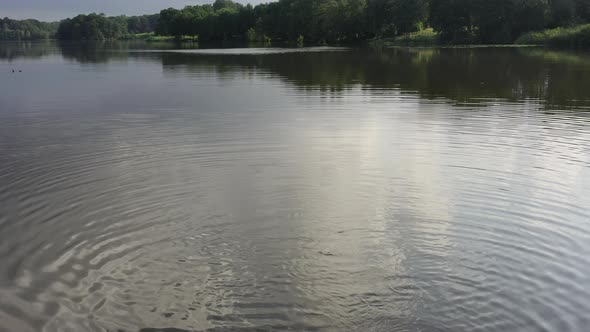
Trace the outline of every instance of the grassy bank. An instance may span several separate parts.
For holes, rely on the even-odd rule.
[[[392,40],[386,42],[392,45],[419,46],[431,46],[439,44],[439,34],[431,28],[423,30],[407,34],[397,37]]]
[[[559,28],[527,33],[517,39],[516,44],[529,45],[543,45],[552,47],[567,48],[590,48],[590,24],[585,24],[567,28]]]
[[[154,35],[153,31],[148,33],[143,33],[131,34],[127,34],[120,38],[123,40],[146,40]]]
[[[590,48],[590,24],[586,24],[570,27],[563,27],[534,32],[530,32],[523,35],[514,42],[514,45],[533,45],[546,46],[560,48]],[[460,46],[452,43],[447,44],[440,41],[438,32],[433,31],[432,27],[420,31],[407,34],[393,38],[388,38],[380,40],[386,45],[401,46]],[[493,46],[511,46],[509,45],[490,45]],[[484,46],[478,44],[468,46]]]
[[[192,42],[197,42],[199,38],[196,36],[191,36],[185,35],[176,37],[174,36],[161,36],[151,32],[150,33],[128,34],[120,38],[123,40],[138,40],[150,42],[166,42],[171,41]]]
[[[564,27],[534,32],[530,32],[523,35],[512,44],[494,45],[470,44],[461,44],[445,43],[440,40],[440,33],[429,28],[395,37],[383,38],[376,38],[368,41],[369,43],[384,46],[422,46],[426,47],[430,46],[463,47],[467,46],[472,47],[492,46],[497,47],[502,46],[509,47],[532,45],[547,46],[559,48],[590,48],[590,24],[585,24],[576,26],[564,28]],[[122,36],[120,39],[125,40],[134,40],[150,42],[198,42],[200,37],[196,35],[168,36],[163,36],[157,35],[153,32],[148,33],[128,34]],[[300,35],[297,41],[297,45],[303,45],[304,37]],[[265,36],[265,44],[270,43],[270,38]]]
[[[374,39],[368,41],[371,45],[388,46],[435,46],[440,44],[439,38],[439,34],[431,28],[428,28],[415,32],[410,33],[395,37],[378,37]]]

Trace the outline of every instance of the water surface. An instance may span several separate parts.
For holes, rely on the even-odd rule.
[[[390,331],[586,331],[590,317],[590,55],[534,49],[365,49],[327,48],[297,49],[181,50],[134,44],[6,44],[0,46],[0,331]]]

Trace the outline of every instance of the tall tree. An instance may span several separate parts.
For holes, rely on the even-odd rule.
[[[474,25],[472,11],[473,4],[471,0],[430,0],[429,10],[430,22],[433,28],[440,33],[440,38],[444,41],[458,43],[468,43],[473,41],[474,37]]]

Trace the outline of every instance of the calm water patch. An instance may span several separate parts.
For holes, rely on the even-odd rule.
[[[169,51],[169,46],[112,43],[100,44],[0,43],[0,331],[359,331],[585,331],[590,322],[590,56],[582,53],[563,53],[533,48],[425,49],[282,49]]]

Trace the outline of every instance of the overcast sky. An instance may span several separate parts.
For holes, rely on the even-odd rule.
[[[104,13],[108,15],[134,15],[158,13],[162,9],[172,7],[177,8],[181,8],[187,5],[193,5],[213,2],[215,0],[0,0],[0,17],[8,17],[16,19],[33,18],[46,21],[60,20],[65,18],[74,16],[81,13],[92,13],[90,12]],[[238,0],[238,2],[255,4],[261,2],[268,2],[270,1],[256,0],[251,1],[243,0]]]

